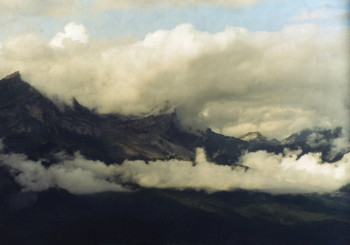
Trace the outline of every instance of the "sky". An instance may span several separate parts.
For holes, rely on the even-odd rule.
[[[191,0],[48,0],[44,2],[37,0],[0,0],[0,76],[3,77],[19,69],[23,79],[52,99],[59,98],[67,103],[74,97],[81,103],[102,113],[117,113],[139,115],[156,114],[168,105],[175,109],[185,127],[204,129],[210,127],[217,132],[233,136],[239,136],[251,131],[259,131],[269,137],[282,138],[303,129],[316,127],[329,128],[340,126],[348,130],[348,56],[349,2],[342,0]]]
[[[38,32],[49,37],[62,30],[67,23],[74,22],[85,25],[92,38],[105,38],[109,39],[122,37],[128,35],[142,39],[145,34],[161,29],[172,29],[181,23],[190,23],[198,30],[213,33],[222,31],[228,26],[241,26],[253,31],[278,31],[289,25],[300,23],[313,23],[332,27],[349,24],[347,13],[349,2],[342,0],[242,0],[201,1],[181,0],[165,1],[153,0],[149,1],[141,0],[132,1],[120,0],[48,0],[43,5],[41,1],[35,0],[31,1],[21,0],[8,1],[0,0],[1,12],[0,21],[6,25],[2,28],[1,39],[5,39],[7,35],[31,31]]]

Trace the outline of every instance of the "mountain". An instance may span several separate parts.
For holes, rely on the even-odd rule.
[[[27,83],[22,80],[20,74],[16,72],[0,80],[0,136],[3,140],[8,152],[24,153],[31,159],[36,160],[44,158],[51,162],[55,162],[55,153],[62,151],[72,154],[77,151],[90,159],[103,161],[107,163],[120,163],[126,159],[140,159],[144,160],[167,159],[194,160],[196,147],[205,147],[209,159],[220,164],[233,164],[238,160],[241,153],[249,148],[249,144],[243,140],[218,134],[209,129],[203,132],[191,132],[182,128],[178,118],[176,112],[144,117],[126,116],[115,114],[99,114],[80,105],[74,98],[72,106],[58,106]]]
[[[306,143],[310,145],[311,146],[321,145],[325,145],[333,139],[340,137],[341,137],[342,133],[342,129],[338,127],[332,130],[328,129],[315,129],[313,130],[309,129],[305,129],[300,132],[296,133],[295,133],[284,139],[280,144],[287,145],[299,143]]]
[[[349,186],[344,187],[339,192],[331,194],[275,195],[259,192],[239,190],[224,192],[209,193],[201,191],[141,188],[128,192],[105,192],[96,194],[74,195],[63,189],[51,188],[41,192],[22,191],[20,185],[14,180],[21,174],[9,170],[6,166],[0,165],[0,244],[17,245],[35,245],[85,244],[89,245],[116,244],[263,244],[325,244],[344,245],[350,242],[349,232],[350,227]],[[306,130],[292,135],[281,142],[268,139],[257,131],[238,138],[221,135],[210,130],[191,132],[182,127],[176,112],[166,113],[144,117],[126,116],[115,114],[100,114],[81,105],[77,100],[73,100],[71,106],[55,103],[20,78],[19,71],[0,80],[0,134],[4,147],[2,153],[22,153],[32,160],[45,159],[41,162],[46,167],[57,162],[55,153],[63,151],[72,154],[78,151],[89,159],[102,161],[106,163],[120,163],[127,159],[140,159],[144,160],[169,159],[194,160],[196,147],[205,148],[208,160],[220,164],[236,165],[242,153],[249,151],[264,150],[275,153],[283,153],[284,148],[301,149],[304,153],[321,151],[326,156],[331,150],[333,140],[341,135],[341,129],[327,130]]]
[[[267,140],[268,139],[259,132],[250,132],[238,138],[242,139],[240,140],[249,141],[258,141],[262,142],[267,141]]]
[[[281,142],[274,139],[270,140],[258,132],[251,132],[238,138],[221,135],[210,130],[193,132],[183,129],[175,111],[174,112],[144,117],[126,116],[115,114],[100,114],[81,105],[77,100],[73,99],[72,106],[54,103],[44,95],[21,79],[20,73],[16,72],[0,80],[0,139],[2,138],[8,152],[24,153],[32,160],[46,159],[48,163],[55,162],[55,153],[62,151],[72,154],[78,151],[89,159],[98,160],[108,163],[120,163],[126,159],[139,159],[143,160],[168,159],[174,158],[182,160],[194,160],[196,147],[201,147],[205,148],[209,160],[221,164],[235,164],[243,152],[250,151],[264,150],[275,153],[283,153],[283,148],[302,149],[304,153],[311,152],[323,152],[324,159],[330,161],[341,158],[342,154],[338,154],[334,159],[328,157],[332,146],[329,142],[340,135],[342,129],[318,131],[306,130],[290,136]],[[326,143],[322,144],[322,138],[326,139]],[[310,141],[312,135],[314,140]]]
[[[342,128],[338,127],[334,129],[321,129],[317,128],[313,130],[309,129],[305,129],[300,132],[295,133],[284,139],[281,143],[282,146],[295,149],[296,146],[303,150],[304,153],[313,152],[322,152],[322,157],[324,161],[332,162],[341,159],[345,152],[334,152],[333,150],[335,146],[333,141],[343,136],[342,133]]]
[[[250,132],[246,134],[239,137],[240,139],[248,142],[252,145],[258,146],[263,145],[272,145],[270,146],[280,145],[281,142],[276,139],[269,139],[261,134],[260,132]]]
[[[88,158],[101,160],[108,163],[113,162],[119,163],[126,159],[142,159],[146,160],[157,159],[165,159],[173,157],[185,160],[194,159],[194,153],[199,139],[196,134],[185,132],[179,127],[176,113],[158,115],[143,118],[129,117],[113,114],[100,115],[80,105],[75,99],[72,107],[65,105],[61,108],[57,107],[54,103],[21,79],[20,74],[16,72],[0,81],[0,138],[3,138],[8,151],[24,153],[32,159],[47,158],[52,158],[51,153],[64,150],[69,153],[79,151]]]

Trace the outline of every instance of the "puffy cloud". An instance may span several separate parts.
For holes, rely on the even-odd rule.
[[[9,167],[14,175],[17,182],[24,187],[24,190],[41,191],[51,187],[57,187],[65,189],[75,194],[84,194],[108,191],[126,191],[121,185],[133,183],[148,188],[165,188],[205,190],[209,192],[222,191],[229,191],[237,189],[254,190],[276,193],[310,193],[314,192],[323,193],[333,192],[345,185],[350,183],[350,153],[346,154],[340,161],[330,164],[321,161],[321,154],[310,154],[299,156],[300,152],[285,151],[284,155],[275,155],[264,151],[260,151],[243,155],[239,163],[250,168],[219,165],[207,161],[203,149],[197,149],[196,162],[174,160],[164,161],[152,161],[147,164],[143,161],[124,161],[122,165],[106,165],[99,161],[94,161],[86,159],[77,153],[73,159],[62,158],[60,162],[47,168],[43,167],[41,163],[29,161],[22,155],[12,154],[8,155],[0,154],[0,163]]]
[[[0,152],[4,150],[4,148],[3,139],[0,139]]]
[[[32,34],[6,39],[0,52],[0,76],[4,76],[16,70],[20,70],[23,78],[50,97],[57,96],[68,103],[73,96],[82,104],[91,108],[96,108],[103,113],[143,114],[156,113],[165,105],[170,105],[176,109],[183,124],[187,126],[210,127],[229,135],[238,136],[250,131],[260,131],[267,136],[281,138],[304,128],[321,127],[329,128],[347,125],[348,112],[345,104],[348,88],[348,65],[347,38],[344,33],[325,35],[321,33],[317,25],[302,25],[290,26],[279,32],[250,32],[244,28],[228,27],[225,31],[214,34],[198,31],[190,24],[182,24],[171,30],[160,30],[147,34],[143,40],[138,41],[125,39],[108,41],[90,39],[84,46],[81,42],[87,40],[84,26],[71,25],[65,32],[57,35],[53,40],[67,40],[60,42],[65,48],[56,48],[49,45],[52,40]]]
[[[64,46],[63,42],[67,39],[69,39],[73,41],[75,41],[86,44],[88,41],[88,37],[87,32],[84,26],[73,23],[70,23],[66,25],[64,29],[64,33],[61,32],[57,34],[56,35],[50,42],[51,47],[56,47],[63,48]]]

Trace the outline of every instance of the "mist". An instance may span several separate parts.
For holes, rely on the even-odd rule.
[[[108,173],[109,167],[102,163],[84,159],[80,155],[76,155],[74,160],[66,160],[57,164],[53,165],[48,168],[44,167],[41,161],[36,162],[34,161],[28,160],[26,156],[22,154],[0,154],[0,165],[8,167],[16,182],[23,187],[23,191],[31,191],[38,192],[46,190],[50,188],[59,188],[64,189],[74,194],[86,194],[110,191],[127,191],[122,186],[109,180],[110,174]]]
[[[182,190],[189,189],[206,191],[210,193],[220,191],[233,191],[239,189],[268,192],[273,194],[300,193],[331,193],[350,183],[350,153],[345,154],[342,159],[334,163],[322,162],[320,153],[312,153],[301,155],[301,151],[290,151],[286,149],[284,154],[274,154],[263,151],[245,153],[240,159],[237,166],[219,165],[207,161],[204,150],[198,148],[195,162],[175,160],[162,161],[158,160],[149,162],[125,160],[121,165],[114,164],[108,165],[100,161],[90,161],[77,152],[74,156],[69,156],[64,153],[57,154],[59,162],[48,167],[44,167],[41,161],[36,162],[28,160],[24,154],[0,154],[0,165],[7,167],[17,183],[23,187],[23,191],[42,191],[52,188],[62,188],[74,194],[87,194],[110,191],[120,192],[125,191],[132,191],[126,187],[131,184],[135,184],[145,188],[168,188]]]

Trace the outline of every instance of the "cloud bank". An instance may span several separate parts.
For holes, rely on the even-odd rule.
[[[109,167],[102,163],[84,159],[82,156],[78,155],[72,160],[67,159],[55,165],[45,168],[40,161],[36,162],[27,159],[25,155],[19,154],[0,154],[0,164],[8,167],[13,175],[16,182],[22,186],[24,191],[33,191],[38,192],[46,190],[50,188],[59,188],[64,189],[74,194],[86,194],[110,191],[127,191],[122,186],[109,180],[110,177],[114,177],[109,173]]]
[[[197,153],[196,164],[189,162],[172,160],[165,162],[159,161],[151,162],[147,165],[140,161],[126,161],[120,166],[116,166],[117,172],[121,174],[121,180],[134,182],[144,187],[166,188],[206,190],[210,192],[219,191],[227,191],[236,189],[257,190],[274,193],[302,193],[317,192],[322,193],[335,191],[350,181],[350,154],[344,155],[343,159],[333,164],[326,163],[322,163],[321,154],[310,154],[304,155],[298,158],[298,152],[290,152],[286,151],[286,156],[270,154],[265,151],[260,151],[252,153],[247,153],[240,159],[240,164],[249,167],[249,169],[218,165],[207,161],[203,150],[198,148]]]
[[[94,161],[86,159],[78,153],[72,158],[61,154],[61,161],[56,164],[46,168],[39,162],[34,162],[26,159],[25,155],[11,154],[0,154],[0,164],[8,167],[18,183],[27,191],[42,191],[52,187],[63,188],[74,194],[85,194],[108,191],[127,191],[125,184],[136,184],[148,188],[172,188],[182,190],[186,189],[203,190],[210,192],[227,191],[238,189],[261,191],[273,193],[327,193],[335,191],[345,185],[350,183],[350,153],[346,154],[340,161],[331,164],[322,161],[320,154],[308,154],[300,156],[300,152],[285,151],[285,155],[276,155],[262,151],[247,153],[241,157],[239,164],[249,167],[249,168],[218,165],[207,161],[204,149],[197,149],[197,154],[195,162],[174,160],[164,161],[152,161],[147,164],[143,161],[125,161],[120,165],[107,165],[99,161]]]
[[[65,31],[56,35],[51,39],[33,34],[29,34],[8,38],[2,43],[0,51],[0,76],[4,77],[16,70],[20,71],[23,78],[48,96],[54,98],[58,97],[69,104],[73,96],[81,103],[90,108],[96,108],[100,112],[144,115],[158,112],[165,105],[169,105],[176,109],[182,123],[186,126],[204,128],[208,126],[219,132],[227,135],[238,136],[250,131],[259,131],[270,137],[282,138],[307,127],[315,127],[330,128],[348,125],[348,109],[345,105],[348,88],[348,52],[344,52],[348,45],[346,32],[328,35],[321,33],[318,26],[309,24],[290,26],[279,32],[250,32],[244,28],[236,27],[229,27],[222,32],[214,34],[198,31],[190,24],[182,24],[171,30],[160,30],[147,34],[143,40],[120,39],[115,40],[90,39],[84,26],[71,23],[66,26]]]

